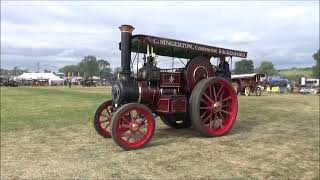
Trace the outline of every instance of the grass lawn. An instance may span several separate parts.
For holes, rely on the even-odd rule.
[[[124,151],[110,139],[104,139],[97,134],[92,125],[92,116],[97,106],[103,101],[110,98],[110,89],[104,87],[92,88],[43,87],[39,88],[23,87],[16,88],[1,88],[1,179],[23,178],[28,179],[40,178],[44,179],[53,178],[63,178],[108,179],[112,178],[127,179],[148,179],[152,178],[167,179],[187,179],[202,178],[211,179],[222,178],[233,179],[237,178],[246,179],[319,179],[319,96],[287,95],[267,95],[259,97],[253,96],[247,97],[239,96],[239,111],[237,120],[233,128],[227,136],[215,138],[204,138],[191,128],[180,130],[171,129],[158,120],[155,135],[146,148],[133,151]]]

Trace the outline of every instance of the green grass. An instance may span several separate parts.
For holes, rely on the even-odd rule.
[[[312,68],[294,68],[292,69],[280,70],[279,69],[278,74],[281,76],[290,80],[295,80],[297,81],[300,77],[304,76],[309,78],[313,77],[313,75]]]
[[[211,179],[222,178],[233,179],[237,178],[246,179],[319,179],[319,96],[287,95],[266,95],[259,97],[253,96],[247,97],[239,96],[239,111],[236,123],[228,135],[216,138],[203,138],[192,128],[180,130],[172,129],[166,126],[158,119],[155,135],[146,148],[134,151],[124,151],[113,143],[112,139],[104,139],[95,132],[91,122],[93,114],[97,106],[103,101],[110,98],[110,89],[104,88],[91,88],[43,87],[39,88],[23,87],[16,88],[1,88],[1,179],[23,178],[28,179],[40,178],[45,179],[51,178],[120,179],[191,179],[200,178]]]

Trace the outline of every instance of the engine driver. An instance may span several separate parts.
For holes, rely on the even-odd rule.
[[[225,79],[230,80],[231,76],[231,73],[229,68],[229,64],[225,59],[225,57],[220,57],[220,63],[218,67],[218,69],[222,74]]]

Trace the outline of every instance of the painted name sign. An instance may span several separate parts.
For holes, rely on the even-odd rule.
[[[169,46],[174,47],[187,49],[206,52],[217,54],[220,54],[230,56],[232,56],[246,58],[246,53],[242,52],[224,49],[206,46],[205,46],[194,44],[183,42],[176,41],[164,39],[155,38],[151,38],[151,42],[154,44],[158,45]]]

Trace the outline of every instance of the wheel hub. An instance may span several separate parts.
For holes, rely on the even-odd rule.
[[[222,110],[222,103],[220,102],[215,102],[212,107],[212,109],[214,112],[218,112]]]
[[[135,122],[131,124],[130,129],[133,131],[138,131],[139,129],[139,124]]]

